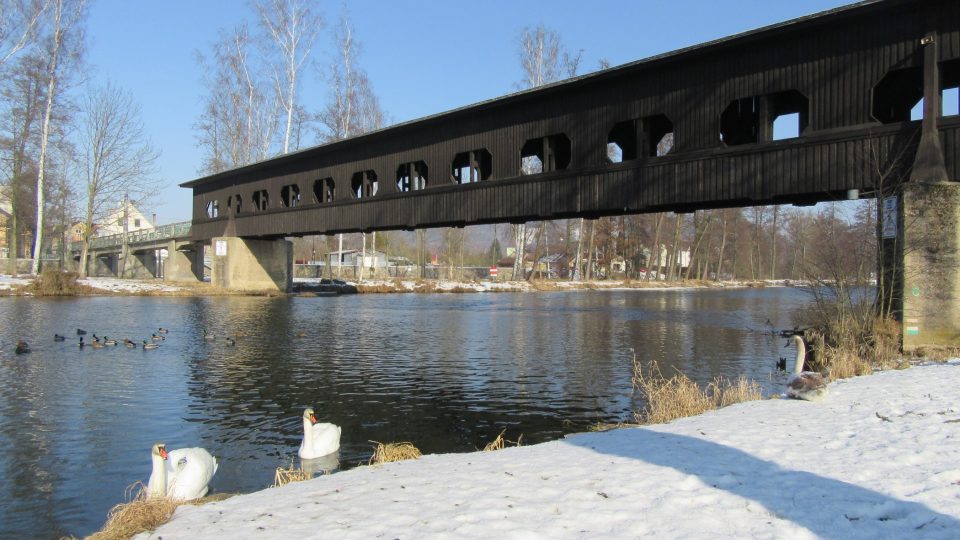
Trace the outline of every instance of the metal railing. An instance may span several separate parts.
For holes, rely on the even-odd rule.
[[[132,245],[155,242],[177,238],[190,237],[192,222],[186,221],[166,225],[150,229],[127,232],[127,243]],[[90,239],[90,249],[99,249],[122,246],[124,242],[124,233],[111,235],[94,237]],[[70,242],[71,249],[78,251],[82,248],[82,242]]]

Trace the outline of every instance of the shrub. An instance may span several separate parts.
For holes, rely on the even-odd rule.
[[[89,294],[93,292],[90,287],[77,283],[79,276],[76,272],[70,272],[53,269],[45,269],[31,284],[27,286],[27,291],[32,293],[36,296],[71,296],[83,294]]]

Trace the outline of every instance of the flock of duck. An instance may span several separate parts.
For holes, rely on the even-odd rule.
[[[207,493],[209,484],[218,468],[218,462],[207,450],[199,447],[167,450],[165,443],[159,442],[152,446],[152,471],[148,482],[147,493],[149,497],[164,497],[181,500],[190,500],[202,497]],[[315,412],[312,408],[307,408],[303,414],[303,437],[298,453],[302,459],[321,458],[336,453],[340,446],[341,428],[335,424],[318,422]]]
[[[88,347],[96,349],[117,346],[121,343],[128,348],[134,348],[141,347],[147,350],[159,348],[159,343],[167,339],[163,334],[169,333],[167,329],[160,327],[158,331],[152,334],[150,340],[141,340],[141,345],[129,339],[124,339],[121,341],[104,336],[100,337],[94,333],[90,342],[84,341],[88,331],[79,328],[75,331],[78,338],[77,346],[81,349]],[[15,350],[16,354],[23,354],[30,353],[31,349],[28,343],[19,338]],[[53,340],[59,342],[63,342],[67,340],[67,336],[55,333]]]

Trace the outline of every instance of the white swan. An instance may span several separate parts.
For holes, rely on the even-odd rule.
[[[824,397],[827,393],[827,379],[820,373],[807,371],[803,371],[806,348],[803,338],[795,334],[792,339],[796,344],[797,350],[794,368],[794,374],[787,380],[787,396],[792,398],[810,401],[816,401]]]
[[[155,443],[152,449],[152,471],[148,484],[148,497],[167,497],[180,500],[190,500],[202,497],[207,493],[209,483],[218,468],[216,460],[209,452],[202,448],[186,448],[167,451],[164,443]]]
[[[318,423],[313,408],[307,408],[303,414],[304,436],[298,454],[303,459],[311,459],[327,455],[336,452],[339,448],[340,444],[341,428],[335,424],[325,423]]]

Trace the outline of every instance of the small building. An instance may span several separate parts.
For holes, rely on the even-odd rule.
[[[539,258],[534,270],[537,278],[552,279],[563,279],[569,277],[570,259],[566,254],[559,253],[546,255]]]
[[[327,262],[330,267],[335,268],[339,266],[356,268],[360,267],[369,268],[386,268],[388,263],[387,255],[385,253],[371,250],[367,250],[365,253],[359,250],[345,250],[341,251],[332,251],[327,254]]]
[[[10,199],[10,186],[0,186],[0,258],[5,259],[9,256],[9,247],[12,242],[12,217],[13,213],[12,202]],[[33,246],[33,236],[29,226],[25,226],[21,221],[20,234],[18,241],[18,257],[28,258]]]

